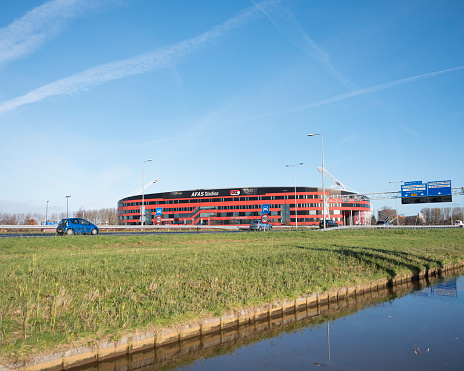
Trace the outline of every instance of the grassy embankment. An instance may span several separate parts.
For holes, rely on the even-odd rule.
[[[64,344],[89,344],[106,336],[116,339],[124,333],[136,329],[167,327],[204,316],[214,316],[237,308],[246,307],[311,293],[368,282],[381,278],[390,278],[400,273],[415,271],[464,260],[464,229],[447,230],[401,230],[298,232],[139,236],[80,236],[40,239],[0,239],[0,358],[23,358],[47,349],[55,349]]]

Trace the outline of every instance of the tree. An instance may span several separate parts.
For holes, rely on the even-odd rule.
[[[389,221],[391,221],[395,219],[397,215],[395,210],[390,207],[386,206],[382,207],[384,208],[378,210],[378,220],[386,220],[387,216]]]
[[[458,220],[463,220],[464,218],[464,207],[454,207],[452,211],[452,217],[453,221]]]

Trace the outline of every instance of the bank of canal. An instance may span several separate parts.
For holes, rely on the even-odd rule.
[[[418,273],[399,276],[392,280],[383,279],[368,285],[360,285],[283,301],[231,313],[184,326],[168,329],[155,333],[149,332],[139,333],[112,342],[102,342],[94,346],[82,347],[37,358],[29,364],[21,366],[22,370],[35,370],[54,369],[52,370],[105,368],[110,364],[117,364],[119,369],[121,361],[120,356],[126,357],[124,369],[139,369],[134,360],[142,356],[143,362],[157,367],[164,363],[170,363],[173,359],[185,357],[198,351],[208,353],[209,349],[242,339],[253,338],[274,329],[309,319],[311,323],[319,323],[327,318],[339,318],[352,313],[374,302],[382,302],[396,298],[435,282],[440,281],[464,271],[464,263],[459,264],[449,264],[440,269],[425,270]],[[269,369],[269,362],[263,357],[264,367],[253,367],[249,369]],[[374,327],[370,329],[380,337],[384,337],[383,331]],[[413,349],[416,355],[422,351],[414,342]],[[330,339],[328,339],[328,364],[330,364]],[[457,296],[456,284],[454,286],[455,296]],[[197,366],[203,369],[203,362]],[[296,362],[292,357],[289,362]],[[4,367],[5,371],[12,367]],[[442,290],[432,292],[446,292]],[[322,366],[316,362],[315,366]]]
[[[352,298],[347,298],[305,309],[274,316],[269,319],[232,328],[189,341],[173,343],[165,347],[154,348],[125,356],[76,368],[75,371],[92,371],[105,369],[148,370],[152,369],[201,371],[218,370],[277,370],[316,369],[327,365],[333,370],[432,370],[443,369],[462,370],[464,345],[464,278],[462,270],[421,280],[404,282],[383,290],[365,292]]]

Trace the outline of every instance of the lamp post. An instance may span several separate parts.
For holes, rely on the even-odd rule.
[[[399,221],[398,206],[398,196],[396,199],[396,212],[397,226],[399,225]],[[393,184],[400,184],[404,182],[402,181],[391,181],[388,183]],[[396,188],[396,189],[398,193],[398,185]]]
[[[326,227],[326,199],[325,194],[324,169],[324,158],[323,139],[323,135],[321,134],[308,134],[310,137],[318,135],[321,136],[321,140],[322,158],[322,175],[323,195],[323,228],[325,231]]]
[[[68,201],[71,196],[72,195],[68,195],[66,196],[67,202],[67,219],[69,217],[68,212]]]
[[[143,169],[142,188],[142,196],[141,215],[141,229],[143,232],[143,226],[145,222],[145,217],[144,212],[145,214],[144,199],[144,166],[145,162],[151,162],[152,160],[153,159],[148,159],[143,162]]]
[[[297,210],[297,206],[296,189],[296,170],[295,172],[296,166],[303,165],[303,163],[297,163],[299,164],[287,165],[285,166],[288,167],[293,167],[294,169],[294,183],[295,201],[295,220],[296,230],[298,227],[298,223]]]
[[[48,205],[49,201],[47,199],[46,204],[46,216],[45,225],[47,225],[48,215]]]

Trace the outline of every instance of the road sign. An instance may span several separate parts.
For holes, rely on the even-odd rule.
[[[420,181],[408,182],[401,186],[401,192],[402,204],[430,203],[445,202],[452,202],[452,197],[451,180],[445,180],[443,181],[436,181],[425,183]]]
[[[402,198],[409,197],[422,197],[427,196],[427,184],[425,184],[421,182],[407,182],[410,183],[415,183],[413,184],[406,184],[401,186],[401,196]]]
[[[450,195],[452,194],[451,189],[451,180],[447,180],[445,181],[437,181],[429,182],[427,183],[428,193],[429,196],[437,196]]]
[[[262,214],[261,218],[261,222],[265,224],[268,222],[268,214]]]
[[[269,214],[270,212],[270,204],[263,204],[262,207],[262,209],[261,213],[264,214]]]
[[[156,218],[156,223],[159,224],[160,224],[162,219],[161,216],[158,215]]]
[[[162,215],[162,212],[163,208],[161,207],[157,207],[156,209],[156,213],[157,217],[158,215]]]

